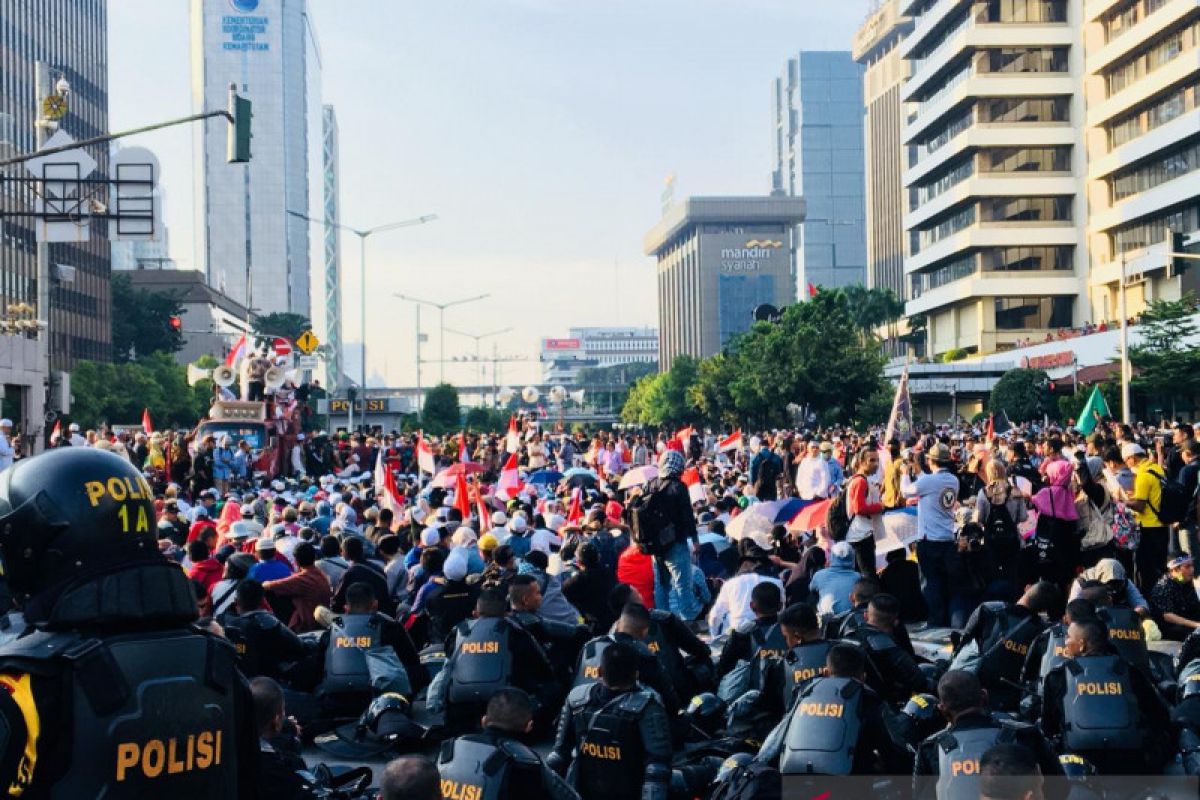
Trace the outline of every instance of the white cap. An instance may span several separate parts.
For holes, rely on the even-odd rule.
[[[508,518],[505,512],[501,510],[496,510],[491,516],[491,521],[494,526],[503,526],[508,524]]]
[[[514,533],[521,534],[527,529],[527,521],[523,515],[515,515],[509,526]]]
[[[421,538],[421,543],[423,547],[430,547],[437,546],[440,541],[440,532],[438,528],[434,527],[427,527],[422,531]]]
[[[444,562],[443,574],[447,580],[461,580],[466,577],[468,570],[468,560],[466,554],[461,551],[457,550],[451,553]]]
[[[12,419],[4,418],[0,420],[0,427],[13,427]]]
[[[72,432],[77,432],[80,430],[80,426],[76,423],[69,423],[68,430]]]
[[[468,546],[477,542],[478,537],[474,529],[464,525],[458,528],[453,535],[452,542],[456,547]]]
[[[1138,456],[1145,455],[1145,450],[1139,445],[1137,443],[1127,442],[1121,446],[1121,454],[1122,460],[1134,456]]]

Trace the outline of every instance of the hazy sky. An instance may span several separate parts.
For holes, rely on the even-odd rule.
[[[502,355],[536,357],[539,336],[563,336],[570,325],[657,324],[653,262],[641,252],[642,235],[658,220],[664,176],[678,175],[676,194],[765,194],[771,186],[771,84],[789,56],[802,49],[847,49],[866,12],[867,0],[309,0],[323,54],[323,97],[338,110],[340,137],[342,222],[362,228],[436,212],[437,223],[380,235],[368,244],[368,367],[393,385],[414,383],[414,317],[411,305],[391,298],[396,291],[442,301],[488,292],[491,299],[446,311],[446,326],[480,334],[511,326],[514,332],[495,338]],[[113,131],[191,112],[188,0],[109,0],[110,122]],[[181,128],[126,141],[154,148],[162,164],[172,256],[192,268],[192,132]],[[360,293],[357,240],[343,239],[344,337],[358,339]],[[539,377],[537,362],[502,365],[501,382],[519,383]],[[437,315],[423,312],[424,358],[437,358]],[[474,353],[473,340],[447,335],[446,356]],[[477,379],[478,368],[446,367],[448,380]],[[438,366],[423,366],[426,384]]]

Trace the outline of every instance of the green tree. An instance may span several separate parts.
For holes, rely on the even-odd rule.
[[[586,389],[585,402],[602,409],[606,408],[621,409],[625,403],[632,385],[639,379],[657,372],[657,363],[632,363],[607,367],[590,367],[581,369],[575,381],[575,386]]]
[[[720,353],[699,363],[697,381],[689,388],[689,401],[698,410],[703,422],[715,427],[738,424],[737,413],[729,386],[736,377],[737,355],[732,350],[725,353]]]
[[[82,425],[94,427],[104,422],[119,424],[136,424],[141,422],[143,409],[148,409],[156,428],[191,428],[206,411],[210,403],[211,394],[206,394],[201,386],[189,387],[186,383],[186,370],[165,353],[154,353],[135,362],[111,364],[81,360],[72,374],[73,404],[71,418]]]
[[[1154,300],[1143,313],[1139,327],[1142,343],[1130,347],[1130,360],[1136,374],[1130,385],[1140,393],[1153,398],[1165,414],[1169,409],[1172,419],[1181,401],[1190,407],[1192,400],[1200,391],[1200,348],[1185,343],[1195,338],[1197,327],[1191,319],[1196,302],[1195,297],[1190,291],[1177,301]]]
[[[427,392],[424,401],[422,416],[422,426],[432,434],[439,435],[458,428],[460,424],[460,410],[457,390],[450,384],[442,383],[435,386]]]
[[[471,430],[479,432],[488,432],[503,431],[507,429],[508,417],[508,412],[496,409],[491,409],[483,407],[474,407],[467,410],[465,417],[465,424]]]
[[[302,333],[311,327],[311,321],[305,315],[287,312],[276,312],[259,316],[256,320],[253,327],[255,334],[259,337],[284,337],[294,342]]]
[[[121,272],[113,272],[111,288],[112,302],[111,328],[114,360],[123,363],[157,352],[174,353],[183,347],[183,333],[171,325],[171,317],[181,317],[183,311],[180,294],[173,292],[156,292],[134,288],[129,275]]]
[[[1037,419],[1039,415],[1037,410],[1042,384],[1049,378],[1043,370],[1017,368],[1007,371],[999,380],[989,396],[988,409],[993,412],[1004,411],[1012,422],[1022,422]],[[1055,416],[1058,409],[1044,409],[1045,412]]]
[[[1081,413],[1092,393],[1091,387],[1082,387],[1078,393],[1059,396],[1057,402],[1060,418],[1064,420],[1078,420]],[[1110,410],[1115,414],[1119,414],[1121,401],[1119,383],[1105,383],[1097,384]]]
[[[882,386],[860,404],[857,410],[857,417],[854,421],[859,425],[864,426],[887,423],[890,417],[895,397],[895,389],[889,386]]]
[[[699,361],[691,356],[681,355],[674,360],[671,368],[656,385],[649,399],[652,414],[657,420],[654,424],[680,425],[699,421],[701,415],[689,397],[691,388],[697,381],[699,373]]]
[[[637,380],[631,387],[621,412],[621,418],[625,423],[647,425],[651,424],[648,400],[656,385],[663,377],[658,374],[651,374]]]

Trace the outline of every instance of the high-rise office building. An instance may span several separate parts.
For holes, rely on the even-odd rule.
[[[904,271],[903,175],[905,168],[904,149],[899,140],[904,121],[901,91],[909,72],[909,63],[900,56],[899,45],[913,27],[912,19],[900,13],[901,0],[886,0],[868,18],[856,35],[851,56],[863,67],[865,198],[866,264],[865,285],[869,288],[890,289],[902,301],[905,297]]]
[[[572,327],[566,338],[545,338],[541,340],[540,360],[543,371],[543,383],[573,385],[583,368],[603,368],[636,364],[652,364],[658,361],[658,331],[653,328],[621,327]]]
[[[196,268],[204,271],[210,284],[259,313],[292,312],[309,316],[312,263],[323,264],[322,232],[287,211],[295,211],[320,218],[323,159],[320,52],[307,0],[191,0],[193,103],[195,111],[227,108],[230,84],[253,104],[252,158],[249,164],[226,164],[227,122],[218,118],[196,126],[195,214]]]
[[[1127,315],[1138,316],[1150,300],[1177,298],[1181,292],[1200,286],[1200,271],[1194,266],[1178,279],[1169,268],[1168,250],[1172,232],[1194,236],[1200,227],[1200,7],[1194,0],[1124,0],[1084,5],[1087,173],[1090,214],[1087,233],[1091,257],[1090,290],[1094,320],[1120,319],[1119,280],[1123,268],[1127,276]]]
[[[1084,186],[1086,156],[1083,145],[1085,109],[1081,90],[1084,61],[1080,35],[1083,3],[1064,0],[902,0],[900,12],[913,17],[916,26],[900,46],[912,69],[901,96],[909,105],[901,140],[907,148],[905,227],[909,237],[905,271],[909,281],[908,315],[926,315],[930,355],[958,350],[982,354],[1010,348],[1088,319],[1086,228],[1088,209]]]
[[[773,99],[775,123],[774,143],[775,167],[772,177],[772,193],[806,198],[808,211],[795,243],[795,259],[800,291],[806,295],[808,285],[834,287],[863,284],[866,277],[866,247],[863,162],[863,68],[846,52],[806,51],[789,60],[782,76],[775,81]]]
[[[323,339],[329,348],[324,363],[327,379],[327,390],[334,391],[342,382],[342,351],[341,300],[339,271],[341,247],[339,220],[339,173],[338,128],[335,110],[332,105],[325,105],[322,112],[323,148],[322,192],[323,212],[324,302]]]
[[[732,336],[750,328],[755,307],[766,304],[780,308],[796,301],[796,289],[793,238],[805,214],[805,198],[775,195],[767,197],[692,197],[667,208],[658,224],[643,239],[644,252],[657,258],[659,329],[659,369],[666,372],[679,354],[702,358],[717,354]]]
[[[108,133],[107,50],[107,13],[105,0],[0,0],[0,140],[11,152],[26,153],[36,149],[35,120],[39,117],[38,106],[61,76],[69,82],[68,111],[58,126],[78,141]],[[87,240],[79,243],[48,244],[51,284],[49,335],[53,370],[68,370],[79,360],[110,360],[111,354],[110,246],[106,224],[92,222]],[[15,215],[4,220],[0,248],[0,299],[4,304],[37,303],[37,247],[33,220]],[[33,211],[31,186],[8,183],[3,190],[12,209]],[[90,179],[106,177],[110,158],[106,147],[92,147],[87,152],[98,164]],[[35,396],[26,396],[27,408],[40,426],[43,371]],[[16,373],[41,369],[35,364],[17,357],[12,366]],[[29,386],[27,376],[0,374],[2,382]],[[42,88],[35,85],[39,62],[44,78]],[[100,186],[98,199],[107,200],[107,191]],[[0,355],[0,373],[6,370]],[[11,404],[5,394],[5,409]]]

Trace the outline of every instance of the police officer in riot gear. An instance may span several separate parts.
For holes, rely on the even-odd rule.
[[[979,762],[982,755],[996,744],[1014,743],[1028,747],[1035,755],[1044,776],[1061,775],[1062,771],[1057,757],[1037,728],[1032,725],[993,717],[987,712],[988,696],[976,675],[962,670],[950,670],[940,680],[938,686],[939,710],[949,722],[948,727],[924,740],[918,747],[913,774],[913,796],[919,800],[974,800],[979,796]]]
[[[902,743],[893,737],[889,711],[880,698],[865,682],[866,660],[861,648],[841,642],[830,649],[827,659],[828,675],[815,678],[798,694],[788,714],[765,740],[755,760],[778,766],[781,775],[852,775],[889,774],[906,771],[912,762]]]
[[[170,797],[174,799],[253,796],[258,753],[249,689],[236,669],[234,649],[228,642],[193,627],[198,615],[192,587],[181,569],[161,556],[155,538],[153,494],[144,477],[124,458],[93,448],[63,448],[21,461],[0,475],[0,544],[8,580],[22,607],[30,633],[0,648],[0,782],[25,797]]]
[[[1058,739],[1059,750],[1082,756],[1096,766],[1100,774],[1154,774],[1161,768],[1165,758],[1162,736],[1167,730],[1169,717],[1167,708],[1147,677],[1110,649],[1105,628],[1098,620],[1083,619],[1070,623],[1065,644],[1066,661],[1052,670],[1045,679],[1040,721],[1044,734],[1052,740]]]
[[[903,703],[911,696],[929,691],[933,688],[929,679],[917,664],[914,656],[899,645],[894,634],[899,625],[899,603],[893,595],[878,594],[869,602],[865,623],[851,632],[847,639],[861,646],[866,651],[868,666],[866,683],[888,702]]]
[[[218,616],[217,621],[222,626],[225,636],[234,644],[239,668],[247,679],[263,676],[280,680],[286,664],[293,663],[305,658],[306,650],[298,636],[280,621],[271,611],[263,609],[264,593],[261,582],[246,579],[239,584],[236,591],[233,611],[228,611]]]
[[[782,606],[782,592],[777,584],[772,582],[761,582],[753,587],[751,592],[750,607],[756,618],[744,623],[731,633],[717,663],[717,680],[723,678],[741,661],[750,662],[757,673],[761,670],[760,660],[772,657],[781,658],[788,649],[779,621],[779,613]]]
[[[850,594],[851,609],[836,615],[827,620],[824,627],[824,638],[831,641],[851,638],[852,633],[865,624],[870,601],[878,594],[882,593],[882,586],[875,576],[859,578],[853,585]],[[914,653],[907,628],[901,623],[892,631],[898,645],[910,654]]]
[[[432,712],[445,711],[446,728],[454,732],[465,732],[474,729],[485,712],[488,699],[497,689],[512,686],[525,690],[533,700],[535,728],[550,721],[557,710],[554,706],[561,697],[552,667],[545,653],[534,637],[517,622],[507,616],[508,602],[504,591],[496,586],[482,589],[476,603],[475,618],[459,624],[447,639],[446,649],[451,655],[429,688],[427,705]]]
[[[645,642],[650,624],[650,613],[643,605],[630,603],[623,608],[612,633],[591,640],[583,647],[575,673],[574,687],[576,687],[600,681],[603,652],[614,643],[621,642],[632,649],[638,660],[639,682],[657,694],[669,717],[673,720],[680,707],[680,702],[674,686],[663,672],[661,663],[649,649]]]
[[[540,614],[542,596],[538,579],[532,575],[516,575],[510,580],[507,591],[511,610],[509,616],[531,634],[542,646],[555,669],[565,683],[582,647],[590,637],[586,626],[569,624],[547,619]]]
[[[1060,593],[1055,585],[1047,581],[1040,581],[1028,587],[1016,604],[994,601],[982,603],[975,609],[964,628],[952,669],[965,669],[975,674],[988,693],[992,707],[997,710],[1017,711],[1022,695],[1014,684],[1023,666],[1032,643],[1045,627],[1041,616],[1059,602]]]
[[[665,609],[650,609],[650,620],[644,643],[659,661],[661,669],[680,697],[690,697],[712,690],[714,685],[711,650],[679,616]],[[644,605],[644,601],[635,588],[626,584],[619,584],[610,592],[609,603],[615,617],[619,617],[625,605],[629,603]]]
[[[1095,619],[1095,608],[1092,602],[1083,598],[1077,598],[1068,602],[1062,621],[1050,625],[1038,635],[1030,646],[1021,675],[1021,682],[1037,695],[1041,695],[1044,680],[1051,670],[1066,660],[1065,646],[1067,631],[1071,622],[1084,619]]]
[[[462,736],[443,743],[438,761],[443,795],[450,797],[473,797],[482,800],[501,800],[505,798],[549,798],[553,800],[578,800],[579,796],[560,776],[545,765],[536,753],[515,738],[529,733],[533,726],[533,707],[528,695],[518,688],[503,688],[496,691],[488,702],[481,732]]]
[[[606,648],[601,659],[601,681],[573,688],[559,718],[556,740],[547,763],[566,778],[584,800],[666,800],[670,781],[672,752],[667,715],[654,691],[638,684],[638,655],[625,642],[617,642]]]
[[[410,698],[424,685],[427,674],[408,634],[402,625],[378,610],[378,600],[370,584],[363,582],[351,583],[345,593],[346,612],[332,617],[328,631],[322,633],[317,648],[322,674],[316,692],[324,712],[334,717],[358,716],[376,695],[366,653],[373,648],[391,647],[397,658],[390,687],[383,690],[396,692]],[[377,666],[376,678],[384,677]]]

